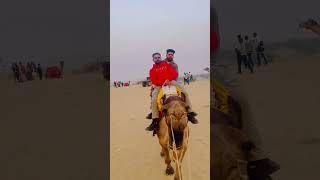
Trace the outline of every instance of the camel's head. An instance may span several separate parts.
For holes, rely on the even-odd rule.
[[[311,19],[308,19],[308,20],[304,22],[299,24],[299,26],[300,28],[311,29],[315,26],[319,25],[318,24],[315,20]]]
[[[173,101],[163,106],[163,110],[165,114],[167,126],[168,125],[170,129],[171,127],[171,122],[172,124],[173,131],[178,132],[183,132],[183,130],[187,127],[188,119],[187,115],[188,109],[189,108],[184,102],[180,101]]]

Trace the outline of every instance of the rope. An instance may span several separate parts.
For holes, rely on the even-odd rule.
[[[170,121],[171,121],[170,125],[171,129],[171,133],[173,138],[173,146],[172,144],[173,148],[173,151],[176,155],[177,158],[175,160],[178,166],[179,179],[182,180],[181,173],[182,175],[181,171],[180,166],[181,168],[180,163],[180,158],[178,156],[176,146],[175,139],[173,131],[172,123],[172,119],[170,116]],[[183,150],[183,145],[182,148],[182,153],[184,149]]]
[[[186,150],[189,152],[187,152],[188,158],[188,179],[192,180],[190,179],[192,179],[191,176],[191,163],[190,152],[189,154],[190,150]],[[188,131],[188,138],[189,136],[189,129]]]

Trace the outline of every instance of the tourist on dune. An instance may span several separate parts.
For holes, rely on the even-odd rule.
[[[260,41],[258,46],[257,49],[257,56],[258,64],[260,67],[261,61],[261,56],[263,59],[266,66],[268,64],[268,62],[265,56],[264,52],[264,48],[263,41]]]
[[[253,51],[254,53],[254,48],[251,40],[249,40],[248,36],[245,36],[245,46],[248,59],[248,64],[251,64],[252,69],[254,65],[254,63],[252,57]]]

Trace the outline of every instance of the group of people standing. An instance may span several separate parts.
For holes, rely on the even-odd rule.
[[[118,88],[119,87],[123,87],[130,86],[130,81],[126,82],[118,81],[114,81],[114,87]]]
[[[36,73],[41,81],[42,79],[42,75],[43,73],[42,68],[39,63],[37,67],[34,62],[27,62],[25,66],[22,62],[17,63],[15,62],[13,63],[12,64],[12,69],[14,76],[14,81],[16,82],[20,82],[31,81],[35,79],[35,75]]]
[[[193,81],[193,76],[189,71],[188,73],[184,73],[184,85],[186,84],[190,85],[188,84]]]
[[[242,72],[242,64],[244,64],[244,67],[249,69],[251,73],[254,73],[254,66],[255,62],[259,67],[261,64],[261,58],[263,58],[265,66],[268,62],[264,53],[264,45],[263,41],[260,40],[257,34],[257,33],[254,32],[252,38],[249,38],[246,34],[243,39],[242,35],[238,35],[237,38],[238,41],[235,50],[237,56],[238,72],[240,75]]]

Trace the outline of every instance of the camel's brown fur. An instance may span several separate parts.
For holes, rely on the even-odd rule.
[[[165,111],[165,115],[160,121],[160,127],[157,133],[158,138],[160,144],[162,148],[160,155],[164,157],[166,165],[167,165],[166,172],[167,175],[171,175],[174,174],[174,170],[171,164],[171,159],[169,151],[169,144],[172,148],[172,141],[173,139],[171,133],[171,123],[172,121],[172,126],[175,136],[176,143],[178,148],[177,153],[178,158],[176,156],[173,152],[173,160],[180,159],[179,164],[175,163],[176,164],[175,175],[174,180],[179,180],[180,179],[178,171],[179,168],[181,171],[181,166],[182,160],[187,149],[188,144],[189,132],[187,114],[187,105],[183,102],[178,100],[174,100],[163,106],[163,110]]]

